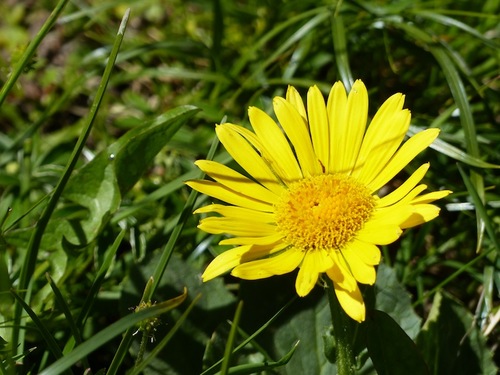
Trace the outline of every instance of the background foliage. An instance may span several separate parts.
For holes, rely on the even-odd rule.
[[[212,155],[219,162],[231,163],[226,152],[214,144],[214,124],[224,120],[247,125],[246,108],[253,104],[271,113],[272,96],[283,95],[289,83],[304,93],[314,83],[326,93],[337,79],[347,84],[360,77],[369,89],[371,114],[391,94],[402,91],[412,112],[412,133],[431,126],[442,129],[439,141],[415,160],[393,184],[397,184],[425,160],[432,163],[425,181],[431,190],[446,188],[455,192],[441,203],[441,217],[405,234],[398,243],[383,248],[384,257],[375,287],[364,289],[370,308],[367,321],[354,329],[359,374],[496,374],[498,365],[500,265],[499,231],[500,97],[499,1],[402,0],[286,1],[200,1],[162,0],[10,1],[1,2],[0,43],[0,258],[0,374],[81,372],[90,367],[93,373],[214,374],[222,367],[212,365],[223,358],[236,373],[325,374],[334,372],[334,340],[331,335],[328,305],[321,287],[304,299],[295,298],[293,274],[249,283],[226,276],[202,285],[199,276],[210,259],[224,249],[217,245],[221,237],[198,232],[192,209],[207,202],[189,191],[182,181],[199,176],[192,161]],[[61,9],[53,26],[45,23],[52,11]],[[245,340],[250,342],[229,356],[230,350]],[[40,40],[31,57],[24,53]]]

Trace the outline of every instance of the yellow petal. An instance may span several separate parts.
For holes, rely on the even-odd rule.
[[[208,217],[201,220],[198,226],[198,228],[206,232],[214,234],[221,234],[226,233],[235,236],[268,236],[276,233],[276,225],[242,220],[236,220],[232,218],[220,217]]]
[[[322,172],[320,163],[318,161],[313,149],[310,136],[307,127],[305,120],[301,116],[295,107],[281,97],[277,97],[273,99],[274,110],[279,122],[293,146],[303,173],[304,177],[320,174]]]
[[[205,206],[201,207],[194,211],[194,214],[207,213],[215,212],[224,216],[236,219],[245,219],[245,221],[253,221],[265,223],[275,223],[275,218],[274,213],[264,212],[258,211],[251,209],[235,206],[230,206],[218,204],[212,204]]]
[[[386,245],[392,243],[398,239],[402,233],[402,231],[398,225],[392,225],[383,225],[371,226],[365,225],[357,234],[357,238],[362,241],[378,245]]]
[[[207,180],[192,180],[186,182],[187,185],[201,193],[231,204],[256,210],[266,212],[274,212],[274,207],[270,204],[234,191],[216,182]]]
[[[306,122],[307,120],[307,116],[303,101],[298,91],[292,86],[288,86],[288,88],[286,94],[286,99],[297,111]]]
[[[325,250],[319,250],[315,251],[310,251],[306,252],[298,273],[295,286],[296,286],[297,294],[302,297],[307,295],[315,285],[318,279],[319,274],[324,272],[333,266],[333,262]]]
[[[345,153],[345,137],[347,122],[347,97],[345,89],[342,83],[339,81],[333,85],[328,97],[327,106],[328,117],[330,126],[330,152],[329,173],[347,173],[348,171],[341,168],[345,163],[340,162]]]
[[[417,197],[412,200],[412,204],[419,203],[417,204],[426,203],[430,203],[436,200],[441,199],[447,196],[453,192],[449,190],[440,190],[442,191],[437,191],[425,194]]]
[[[358,287],[351,291],[346,290],[340,287],[338,284],[334,283],[334,287],[336,295],[341,306],[348,316],[350,316],[354,320],[360,322],[365,321],[366,310],[362,295]]]
[[[265,187],[278,195],[282,193],[283,187],[275,175],[263,159],[239,132],[234,131],[233,127],[223,124],[216,127],[216,132],[219,139],[227,151],[240,166],[251,176]]]
[[[392,192],[381,198],[378,202],[378,206],[382,207],[391,205],[399,201],[404,197],[421,181],[428,169],[430,164],[427,163],[420,166],[402,185]]]
[[[282,243],[283,235],[276,233],[271,235],[266,236],[240,237],[228,238],[220,241],[219,244],[222,245],[249,245],[253,244],[258,245],[271,245],[279,243],[283,244],[283,248],[289,245],[283,242]]]
[[[366,161],[374,157],[378,160],[379,156],[371,153],[378,152],[386,153],[388,151],[384,148],[384,144],[388,141],[393,144],[397,138],[401,138],[395,147],[391,155],[396,151],[402,141],[407,129],[400,129],[404,124],[400,122],[395,124],[393,118],[402,112],[402,108],[404,101],[404,96],[401,94],[395,94],[385,101],[376,113],[369,126],[363,140],[353,176],[359,176],[361,168],[364,168]],[[388,161],[386,160],[384,164]]]
[[[354,168],[356,160],[358,156],[365,132],[367,123],[368,107],[368,94],[365,86],[361,80],[356,80],[353,85],[347,99],[347,118],[345,131],[345,153],[341,160],[342,164],[340,169],[350,172]]]
[[[401,144],[404,138],[410,124],[410,120],[411,116],[409,110],[404,110],[396,113],[385,120],[384,126],[380,126],[378,130],[371,131],[373,124],[368,128],[368,132],[364,139],[360,154],[356,163],[354,175],[361,183],[368,185],[385,167],[387,163],[393,156]]]
[[[250,121],[255,132],[259,139],[262,148],[260,151],[270,166],[284,182],[288,184],[303,177],[299,165],[287,140],[282,131],[271,117],[261,110],[255,107],[250,107],[248,111]]]
[[[239,125],[237,125],[229,123],[224,123],[223,126],[234,132],[239,134],[249,142],[257,151],[261,152],[264,147],[259,137],[254,133],[248,129],[245,128]]]
[[[358,282],[365,284],[373,285],[375,281],[376,277],[376,272],[374,267],[363,262],[357,253],[357,249],[355,249],[352,245],[348,245],[341,251],[347,262],[349,266],[351,271]]]
[[[380,208],[377,209],[370,220],[365,224],[365,228],[376,228],[380,226],[391,225],[399,225],[410,217],[414,211],[410,204],[401,204],[399,203],[392,206]]]
[[[269,190],[239,173],[224,165],[210,160],[197,160],[195,163],[200,169],[221,184],[236,192],[273,204],[278,200],[278,196],[273,192]],[[283,186],[279,190],[284,191]]]
[[[329,142],[330,138],[329,130],[329,126],[325,102],[322,94],[316,85],[309,89],[307,97],[307,102],[309,118],[309,125],[314,151],[324,169],[323,172],[329,171],[329,161],[330,146]]]
[[[243,262],[247,262],[268,255],[273,251],[273,247],[269,246],[258,246],[247,245],[243,246],[240,246],[226,251],[217,256],[207,267],[202,276],[203,281],[207,281],[225,273]]]
[[[270,277],[270,276],[279,275],[291,272],[299,266],[304,256],[304,252],[293,248],[290,248],[275,256],[269,258],[257,260],[242,264],[234,268],[231,274],[242,279],[253,280]]]
[[[376,191],[382,187],[406,166],[417,155],[431,144],[435,140],[439,133],[439,129],[432,128],[434,129],[428,129],[416,134],[404,143],[394,156],[381,171],[381,173],[370,182],[367,186],[371,191]]]
[[[379,265],[381,258],[381,253],[379,248],[371,243],[367,243],[354,238],[352,245],[351,245],[353,249],[361,260],[368,265]]]
[[[418,204],[413,206],[414,212],[408,219],[401,224],[401,228],[405,229],[419,225],[432,220],[438,216],[440,211],[440,208],[434,205],[428,204]]]
[[[330,123],[330,171],[334,173],[339,173],[350,174],[355,164],[363,138],[366,127],[368,108],[368,96],[365,85],[358,79],[353,85],[348,97],[346,97],[345,89],[342,83],[338,82],[333,86],[328,99],[327,109]]]
[[[357,283],[348,266],[345,262],[345,260],[339,252],[335,250],[330,251],[330,255],[333,261],[333,265],[330,269],[326,270],[327,275],[337,284],[343,288],[347,290],[351,291],[357,288]]]

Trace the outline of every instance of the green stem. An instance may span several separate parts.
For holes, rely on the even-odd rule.
[[[35,53],[37,48],[53,26],[62,12],[69,0],[60,0],[38,33],[30,43],[15,67],[12,73],[0,91],[0,106],[2,105],[11,89],[15,84],[17,80],[32,57]]]
[[[340,305],[335,293],[332,279],[325,277],[328,287],[326,290],[328,297],[332,320],[333,330],[333,334],[335,341],[336,354],[337,360],[336,362],[338,375],[355,375],[355,368],[354,355],[352,345],[352,340],[353,336],[352,331],[352,321],[346,314]]]

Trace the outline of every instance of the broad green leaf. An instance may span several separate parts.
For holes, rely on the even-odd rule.
[[[149,123],[128,132],[80,169],[70,180],[64,194],[66,198],[86,208],[89,212],[81,223],[81,228],[86,237],[84,242],[74,236],[68,240],[75,243],[87,243],[93,240],[119,206],[123,195],[137,182],[157,154],[184,123],[198,111],[194,106],[184,106],[169,111]],[[67,234],[69,230],[65,229],[63,233]]]
[[[412,306],[409,293],[397,279],[396,275],[393,269],[384,264],[380,264],[377,273],[377,280],[375,284],[375,308],[388,314],[406,333],[411,338],[415,338],[420,330],[421,324],[421,318],[415,312]]]
[[[424,361],[415,344],[399,325],[387,314],[378,310],[372,310],[368,315],[365,323],[366,329],[367,344],[368,352],[376,370],[378,375],[397,375],[401,374],[412,375],[421,375],[430,374]]]
[[[78,244],[86,244],[92,241],[109,219],[112,213],[118,209],[121,200],[112,162],[107,154],[103,152],[97,156],[90,162],[81,168],[70,180],[64,193],[64,197],[86,208],[87,212],[79,223],[73,223],[73,227],[80,225],[84,238],[68,235],[72,232],[64,228],[64,235],[71,243]]]
[[[296,375],[311,374],[324,375],[336,373],[336,365],[329,362],[325,355],[323,334],[331,325],[331,317],[327,298],[322,298],[321,301],[312,307],[299,311],[290,319],[276,330],[274,341],[278,355],[283,355],[288,352],[293,345],[300,339],[300,343],[289,363],[282,369],[282,373],[288,375]]]
[[[417,345],[420,349],[430,369],[431,374],[446,374],[465,375],[476,374],[493,375],[499,372],[493,360],[493,355],[488,349],[485,338],[477,327],[473,316],[464,306],[447,294],[436,293],[429,316],[417,338]]]
[[[369,315],[374,311],[376,315],[378,311],[386,313],[411,339],[415,338],[420,330],[421,324],[421,318],[414,312],[411,302],[410,295],[403,285],[399,282],[393,269],[383,263],[378,266],[377,275],[377,279],[374,288],[366,287],[364,295],[367,308],[367,314]],[[368,338],[368,330],[366,324],[361,324],[358,333],[359,337],[356,342],[356,351],[360,352],[357,359],[361,368],[359,374],[373,374],[375,370],[366,350]]]
[[[108,149],[108,158],[112,152],[115,156],[115,170],[119,188],[122,194],[126,193],[136,183],[153,160],[156,155],[167,143],[179,128],[199,110],[192,106],[184,106],[172,110],[160,116],[151,123],[143,127],[134,129],[127,133],[121,141],[122,146],[118,150]]]

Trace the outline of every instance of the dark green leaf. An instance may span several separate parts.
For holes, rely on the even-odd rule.
[[[411,375],[424,375],[429,373],[428,369],[424,361],[415,344],[399,325],[387,314],[381,311],[373,310],[369,314],[365,323],[367,336],[367,346],[370,357],[379,375],[398,375],[402,374]]]
[[[169,111],[147,124],[128,132],[84,166],[71,178],[64,193],[65,197],[87,208],[89,212],[86,218],[81,222],[82,230],[86,237],[86,243],[94,239],[109,219],[111,214],[115,212],[120,204],[122,195],[126,193],[141,177],[156,155],[166,144],[179,128],[198,111],[194,106],[184,106]],[[81,239],[72,237],[69,241],[82,243]]]
[[[160,116],[151,123],[143,127],[134,129],[126,134],[120,142],[119,150],[108,149],[108,157],[113,154],[115,158],[115,170],[119,188],[122,194],[126,193],[138,180],[144,173],[158,152],[162,149],[181,126],[199,110],[192,106],[183,106],[172,110]]]
[[[329,306],[326,298],[322,298],[320,302],[313,307],[300,311],[278,329],[275,335],[275,345],[279,354],[285,353],[300,339],[300,344],[288,365],[284,367],[283,373],[287,375],[295,375],[312,374],[323,375],[336,373],[336,365],[329,362],[325,355],[323,334],[331,325],[331,319]]]
[[[421,325],[421,318],[415,312],[412,306],[409,293],[397,279],[394,270],[384,264],[380,264],[377,273],[377,280],[375,284],[375,308],[389,314],[406,333],[409,337],[414,338],[419,332]]]
[[[495,375],[498,370],[493,361],[492,354],[487,348],[485,339],[476,325],[472,314],[452,297],[442,293],[436,293],[429,316],[429,317],[417,339],[417,344],[430,368],[432,374],[444,374],[465,375],[476,374]]]

